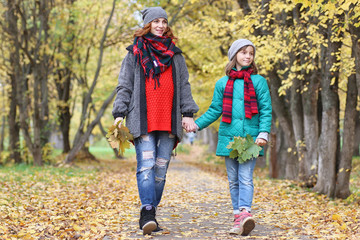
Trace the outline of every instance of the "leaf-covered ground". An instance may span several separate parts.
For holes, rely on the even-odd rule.
[[[83,165],[79,167],[67,167],[57,168],[51,167],[37,168],[22,166],[7,168],[0,168],[0,239],[174,239],[238,239],[239,237],[226,234],[232,223],[232,213],[228,185],[223,164],[214,165],[205,160],[201,148],[194,146],[188,154],[181,153],[173,159],[170,165],[163,199],[159,207],[157,219],[165,231],[143,237],[138,227],[139,206],[135,173],[135,159],[102,161],[93,165]],[[360,239],[360,212],[358,203],[341,200],[332,200],[299,187],[295,182],[280,180],[271,180],[266,177],[266,171],[257,168],[255,180],[254,209],[257,225],[250,236],[240,238],[249,239]],[[354,171],[360,171],[355,166]]]

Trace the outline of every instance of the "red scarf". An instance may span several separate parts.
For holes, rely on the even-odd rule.
[[[133,50],[135,57],[136,61],[143,67],[146,79],[155,79],[155,87],[156,89],[156,82],[159,88],[160,85],[159,79],[161,73],[165,71],[171,64],[174,53],[175,44],[170,37],[161,36],[157,36],[149,32],[141,37],[136,37],[134,40]]]
[[[245,116],[247,118],[252,118],[252,116],[258,114],[258,110],[255,90],[251,79],[251,75],[253,70],[250,68],[239,71],[231,70],[229,74],[229,78],[226,85],[223,98],[223,113],[222,122],[231,123],[232,117],[233,88],[234,82],[237,79],[244,79],[244,94]]]

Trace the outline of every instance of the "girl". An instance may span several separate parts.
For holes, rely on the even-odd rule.
[[[222,119],[220,125],[218,133],[218,142],[216,155],[221,156],[225,156],[225,161],[226,165],[234,216],[234,223],[233,227],[230,231],[231,234],[239,234],[246,236],[252,231],[255,226],[255,222],[251,214],[251,208],[253,196],[253,172],[256,161],[256,157],[241,164],[235,159],[230,158],[229,154],[231,150],[227,148],[228,144],[237,136],[245,137],[249,133],[254,139],[256,144],[263,147],[267,142],[271,126],[272,110],[270,94],[266,79],[257,74],[257,69],[254,61],[255,51],[255,46],[251,41],[244,39],[239,39],[232,44],[228,52],[228,57],[230,61],[225,68],[226,75],[217,81],[214,92],[212,102],[208,110],[198,119],[195,122],[199,130],[203,129],[215,121],[222,115]]]
[[[190,85],[188,81],[189,74],[181,50],[174,45],[175,38],[168,24],[166,12],[160,7],[151,7],[142,11],[142,17],[144,21],[144,27],[136,31],[134,35],[134,44],[127,47],[128,53],[122,63],[118,80],[117,91],[112,113],[115,119],[115,125],[126,117],[126,124],[134,138],[137,161],[137,179],[138,189],[141,205],[139,225],[145,235],[150,233],[161,230],[155,218],[156,209],[161,199],[165,183],[166,175],[172,151],[182,137],[182,126],[187,130],[195,126],[193,115],[199,110],[192,97]]]

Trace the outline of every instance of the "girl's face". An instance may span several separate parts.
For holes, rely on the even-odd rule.
[[[163,36],[164,33],[168,25],[168,23],[166,19],[164,18],[157,18],[151,22],[151,28],[150,32],[155,35],[159,36]]]
[[[236,55],[236,66],[237,70],[241,70],[242,67],[250,66],[252,63],[254,59],[254,49],[252,46],[248,46],[239,50],[239,51]]]

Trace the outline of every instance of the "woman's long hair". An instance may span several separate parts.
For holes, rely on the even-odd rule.
[[[134,34],[134,38],[143,36],[151,31],[151,22],[147,24],[142,28],[138,29],[137,29]],[[175,37],[170,27],[168,25],[163,35],[169,37],[175,42],[177,41],[177,37]]]
[[[237,53],[243,49],[247,48],[247,47],[252,45],[247,45],[239,49],[239,51],[234,55],[233,59],[228,62],[225,68],[225,72],[228,77],[230,72],[236,65],[237,58],[236,57]],[[253,60],[250,66],[251,69],[252,67],[253,73],[253,74],[257,74],[258,72],[258,70],[254,60]]]

